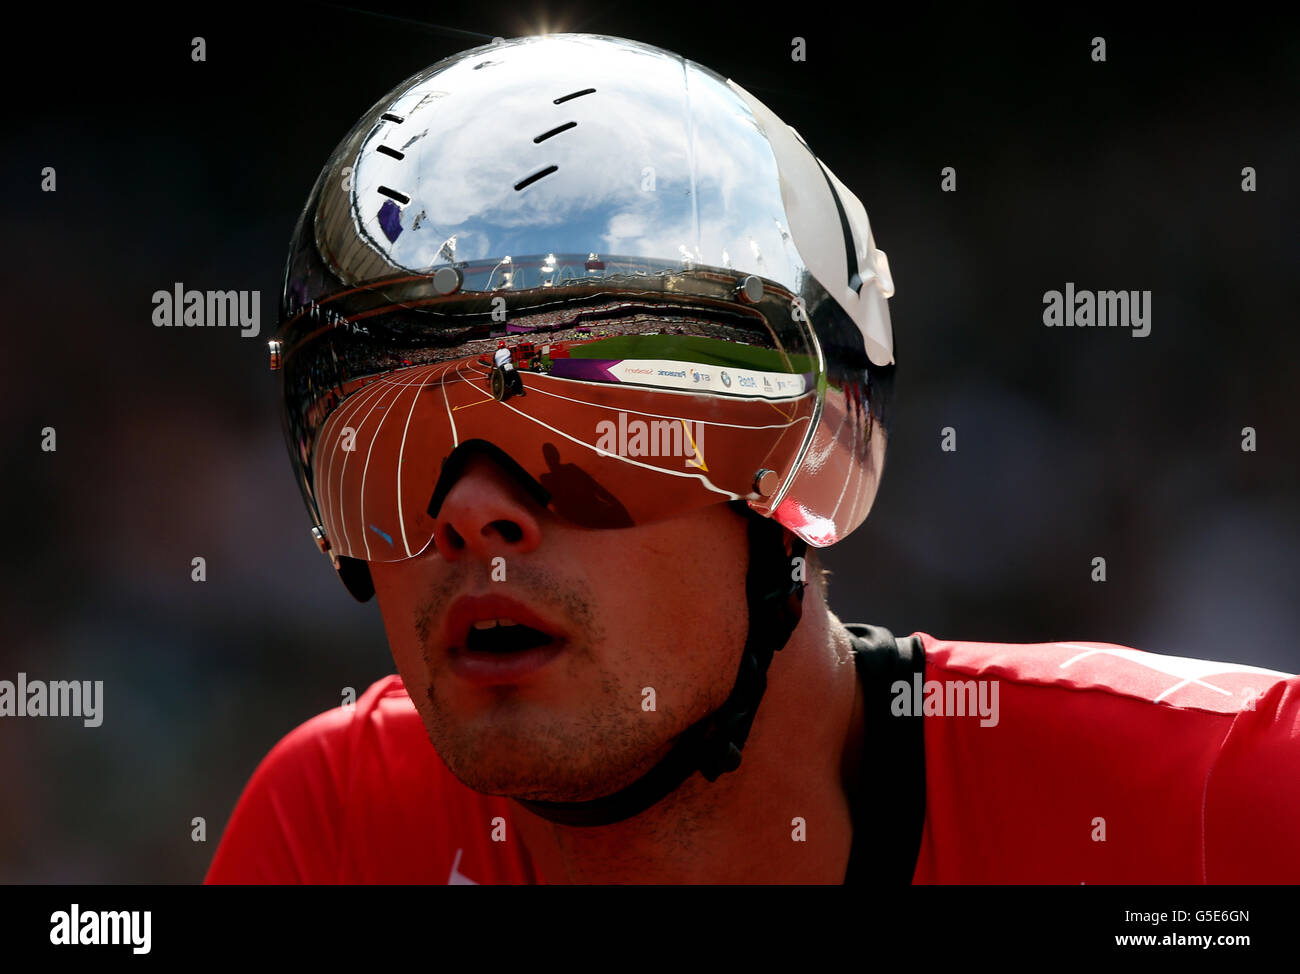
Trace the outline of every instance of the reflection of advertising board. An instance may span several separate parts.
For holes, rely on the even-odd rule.
[[[717,366],[699,365],[667,360],[624,360],[607,362],[604,367],[615,381],[679,389],[769,398],[781,398],[801,395],[811,387],[811,377],[796,374],[768,372],[730,367],[726,369]]]

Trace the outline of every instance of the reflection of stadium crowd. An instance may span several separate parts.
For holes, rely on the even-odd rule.
[[[753,331],[695,317],[667,317],[651,314],[637,314],[620,318],[599,318],[578,323],[564,320],[542,323],[516,324],[516,329],[527,327],[529,331],[515,331],[506,336],[507,342],[530,341],[538,344],[561,345],[597,340],[602,338],[638,335],[672,334],[711,338],[746,344],[771,344],[770,338],[762,343],[754,341],[759,336]],[[484,340],[467,342],[458,349],[458,354],[471,357],[490,356],[499,335]]]

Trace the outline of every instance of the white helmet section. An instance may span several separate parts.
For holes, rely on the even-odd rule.
[[[858,198],[816,157],[795,129],[782,121],[762,103],[730,78],[726,83],[747,103],[774,151],[777,161],[781,192],[791,236],[809,270],[860,328],[870,361],[879,366],[893,364],[893,340],[887,300],[895,292],[886,254],[876,247],[865,208]],[[843,237],[827,233],[827,228],[841,225],[841,213],[827,181],[833,184],[851,231],[854,253],[848,255]],[[856,289],[850,283],[854,270],[862,286]]]

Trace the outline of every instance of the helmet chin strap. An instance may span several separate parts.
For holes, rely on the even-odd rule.
[[[737,679],[730,695],[719,709],[680,734],[669,753],[641,778],[611,795],[580,802],[558,802],[515,799],[528,811],[557,824],[585,827],[613,824],[631,818],[663,800],[698,770],[710,782],[740,766],[742,751],[767,684],[766,674],[775,652],[784,647],[801,618],[804,587],[802,559],[807,545],[795,536],[789,556],[785,552],[782,527],[777,521],[754,514],[742,500],[730,504],[748,518],[749,558],[746,585],[749,619],[748,633]]]

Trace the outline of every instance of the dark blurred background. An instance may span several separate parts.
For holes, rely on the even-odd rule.
[[[896,278],[892,310],[899,365],[893,436],[883,487],[868,523],[825,556],[839,617],[949,638],[1016,642],[1085,639],[1295,671],[1298,568],[1297,219],[1300,214],[1300,44],[1296,21],[1252,20],[1248,33],[1185,32],[1100,13],[1051,23],[978,14],[893,16],[859,4],[756,15],[742,6],[515,4],[232,7],[209,13],[177,9],[157,21],[116,7],[95,21],[40,9],[8,11],[8,108],[3,140],[5,315],[0,348],[5,558],[0,678],[105,680],[103,726],[90,730],[76,720],[0,720],[0,882],[195,882],[201,879],[244,782],[271,746],[294,726],[392,670],[377,605],[354,603],[314,545],[282,439],[267,352],[290,233],[321,165],[355,120],[391,87],[440,58],[501,36],[565,30],[625,36],[671,49],[735,79],[795,127],[864,204]],[[1152,333],[1140,340],[1123,329],[1045,329],[1042,295],[1069,282],[1086,289],[1152,290]],[[260,290],[263,334],[247,340],[234,329],[154,328],[151,294],[173,287]],[[958,192],[939,192],[942,167],[956,167]],[[957,428],[958,452],[939,451],[942,427]],[[42,167],[56,167],[57,193],[40,192]],[[1241,452],[1241,427],[1257,429],[1258,452]],[[57,428],[57,453],[40,451],[42,427]],[[1092,583],[1090,560],[1107,558],[1108,581]],[[1243,166],[1257,169],[1258,192],[1241,192]],[[206,38],[207,62],[191,62],[191,37]],[[1089,59],[1093,36],[1106,37],[1107,62]],[[190,581],[194,556],[207,558],[207,582]],[[191,842],[193,817],[207,819],[207,842]],[[794,36],[806,38],[807,62],[790,60]]]

